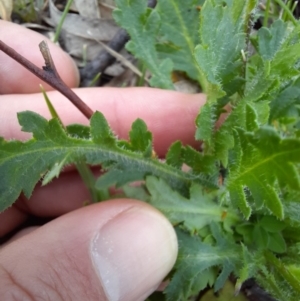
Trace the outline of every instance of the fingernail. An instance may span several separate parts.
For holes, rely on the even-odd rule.
[[[144,300],[145,294],[153,292],[171,269],[175,262],[178,248],[176,235],[170,223],[158,211],[142,206],[135,206],[121,213],[110,220],[102,227],[92,241],[92,246],[91,251],[93,263],[107,297],[109,301],[139,301]]]

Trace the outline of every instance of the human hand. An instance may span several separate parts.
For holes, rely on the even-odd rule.
[[[173,266],[177,253],[177,239],[172,227],[162,214],[155,209],[140,201],[128,199],[117,199],[83,207],[83,203],[89,197],[88,192],[75,170],[69,170],[45,187],[37,186],[29,201],[21,196],[11,208],[0,214],[0,238],[21,227],[23,222],[33,216],[53,218],[52,221],[38,228],[22,229],[0,249],[0,298],[5,301],[16,300],[114,300],[127,301],[143,300],[154,291]],[[180,140],[191,145],[197,145],[193,138],[195,129],[194,120],[200,107],[204,102],[204,97],[200,95],[189,95],[168,91],[146,88],[118,89],[114,88],[73,89],[93,110],[101,111],[106,117],[118,137],[126,139],[132,122],[137,118],[142,118],[147,124],[154,137],[155,152],[162,158],[172,142]],[[16,112],[32,110],[50,119],[48,110],[42,96],[39,92],[39,85],[41,81],[0,51],[0,135],[7,139],[26,139],[30,137],[28,133],[21,132],[17,120]],[[0,20],[0,39],[40,67],[45,64],[37,46],[45,37],[16,25]],[[64,124],[75,123],[88,123],[84,116],[66,99],[59,93],[44,85],[49,96]],[[49,47],[60,76],[68,86],[75,87],[78,83],[78,73],[71,59],[57,47],[49,42]]]

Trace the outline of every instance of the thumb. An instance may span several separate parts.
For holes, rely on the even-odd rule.
[[[4,246],[0,251],[0,296],[5,300],[53,300],[57,301],[76,300],[142,301],[155,290],[174,264],[177,254],[177,242],[175,233],[172,227],[162,214],[155,209],[143,202],[125,199],[119,199],[105,202],[85,207],[60,217],[30,233]]]

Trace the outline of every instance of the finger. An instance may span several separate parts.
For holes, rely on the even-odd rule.
[[[86,202],[90,199],[90,194],[78,173],[74,171],[66,173],[61,173],[59,179],[55,179],[45,187],[38,183],[30,199],[26,199],[22,194],[14,205],[0,214],[0,238],[1,238],[23,224],[31,216],[35,216],[49,218],[53,218],[59,216],[76,209],[83,207]]]
[[[12,242],[30,233],[39,228],[39,226],[31,226],[23,228],[15,234],[8,240],[1,244],[0,248],[2,248],[6,245],[7,245]]]
[[[42,55],[39,49],[39,44],[42,40],[46,40],[47,42],[57,70],[63,80],[68,86],[73,87],[78,86],[79,80],[79,74],[76,66],[70,56],[49,40],[42,35],[19,25],[13,23],[0,20],[0,40],[1,40],[20,54],[36,65],[41,68],[45,65]],[[27,93],[34,93],[40,91],[39,84],[42,83],[46,90],[53,89],[22,66],[11,58],[7,56],[4,52],[0,51],[0,94]]]
[[[21,299],[39,300],[45,298],[58,301],[67,300],[102,300],[141,301],[154,291],[173,266],[177,255],[177,243],[176,236],[172,227],[166,219],[157,211],[145,203],[126,199],[105,202],[95,205],[86,207],[61,217],[5,246],[0,252],[0,294],[4,300]]]
[[[163,156],[171,144],[177,140],[181,140],[183,144],[189,144],[197,147],[197,143],[194,138],[195,130],[195,120],[200,108],[205,102],[205,96],[201,94],[192,95],[171,91],[149,88],[89,88],[87,89],[75,89],[75,92],[94,110],[101,111],[106,117],[113,130],[121,139],[127,139],[132,122],[138,118],[140,118],[144,120],[153,134],[154,140],[154,147],[159,156]],[[1,96],[0,105],[1,118],[0,121],[0,136],[4,136],[7,139],[25,139],[31,136],[27,133],[22,133],[18,124],[16,113],[25,110],[32,110],[50,119],[50,116],[42,95],[38,94],[20,96],[10,95]],[[87,119],[70,103],[62,95],[55,91],[47,93],[50,99],[56,109],[64,124],[77,123],[88,124]]]
[[[4,236],[12,231],[18,226],[25,222],[28,216],[28,213],[21,210],[15,206],[12,206],[7,210],[3,212],[0,212],[0,238],[3,238]]]

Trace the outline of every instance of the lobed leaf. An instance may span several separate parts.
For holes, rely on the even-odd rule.
[[[164,178],[171,187],[180,190],[183,194],[187,192],[191,182],[191,175],[183,172],[179,169],[162,163],[157,159],[148,156],[151,143],[150,135],[143,136],[147,131],[145,124],[138,120],[134,125],[131,134],[133,141],[129,142],[131,150],[119,146],[104,117],[101,113],[97,112],[91,118],[91,126],[89,131],[80,127],[73,127],[71,136],[62,126],[60,122],[55,118],[48,121],[36,113],[30,112],[25,112],[17,114],[23,131],[32,132],[34,138],[26,142],[0,140],[0,192],[0,211],[4,210],[14,202],[22,191],[28,199],[36,184],[43,175],[48,172],[44,181],[48,182],[61,171],[64,165],[83,161],[88,164],[93,165],[101,164],[106,168],[112,170],[96,183],[100,188],[115,184],[121,185],[134,180],[141,180],[149,174]],[[193,181],[201,182],[200,178],[193,177]],[[91,138],[86,138],[86,132],[90,132]],[[213,183],[204,180],[210,186],[215,187]],[[73,132],[79,130],[78,135]]]
[[[170,58],[174,65],[174,70],[183,71],[191,78],[201,83],[201,72],[197,64],[195,64],[194,55],[194,50],[199,41],[199,14],[200,10],[196,8],[203,4],[204,0],[188,0],[183,2],[179,0],[171,0],[169,1],[158,1],[157,5],[155,9],[160,16],[161,24],[158,35],[159,37],[156,46],[159,57],[163,59]]]
[[[213,193],[209,194],[204,192],[200,186],[195,184],[190,187],[190,199],[185,198],[177,192],[171,189],[163,179],[158,179],[152,176],[148,176],[146,179],[146,186],[151,196],[149,203],[164,213],[172,223],[176,225],[183,223],[184,227],[192,233],[195,231],[199,230],[213,222],[224,222],[229,225],[235,223],[239,218],[235,212],[228,210],[228,208],[220,206],[216,201],[216,195]]]
[[[270,27],[270,29],[263,27],[259,30],[257,35],[258,37],[258,51],[261,56],[264,60],[269,61],[273,60],[275,56],[282,46],[288,36],[288,25],[280,19],[277,19]]]
[[[241,60],[241,51],[245,45],[245,35],[243,29],[244,18],[242,12],[246,6],[248,1],[241,4],[240,0],[224,1],[219,1],[207,0],[201,10],[200,19],[200,43],[195,49],[195,58],[205,78],[205,83],[202,83],[203,89],[208,95],[208,99],[215,100],[225,95],[226,86],[223,85],[227,77],[231,77],[239,73],[242,67]],[[212,22],[212,20],[218,20],[218,22]]]
[[[215,289],[218,289],[223,286],[228,275],[235,270],[240,260],[242,249],[229,239],[225,240],[214,246],[203,242],[197,237],[188,235],[181,230],[177,230],[179,249],[178,259],[175,266],[176,272],[166,290],[167,300],[174,301],[187,300],[195,283],[198,283],[201,278],[206,277],[206,273],[210,273],[210,268],[215,267],[221,267],[221,272],[219,275],[215,284]]]
[[[299,116],[298,109],[297,111],[296,105],[300,103],[300,77],[298,77],[295,81],[285,87],[278,95],[274,98],[270,104],[270,121],[273,121],[279,118],[283,117],[283,118],[288,116],[292,114],[293,115],[297,117]]]
[[[259,30],[257,35],[258,43],[258,52],[259,56],[254,56],[252,64],[249,64],[249,75],[245,90],[245,94],[246,100],[256,101],[263,97],[268,97],[267,93],[278,90],[282,82],[291,80],[295,76],[299,75],[297,64],[300,58],[300,44],[299,40],[300,36],[300,25],[293,27],[289,26],[281,20],[278,20],[272,24],[270,30],[264,27]]]
[[[215,144],[214,139],[214,130],[215,124],[219,116],[216,112],[216,100],[221,98],[228,97],[237,92],[241,93],[244,82],[242,77],[243,65],[241,52],[245,46],[245,25],[248,21],[246,11],[254,9],[253,1],[243,1],[235,0],[219,1],[207,0],[204,5],[200,17],[200,43],[195,49],[195,58],[203,76],[201,84],[204,91],[207,95],[207,102],[201,110],[196,120],[197,129],[196,132],[196,140],[204,140],[206,151],[209,152],[214,151]],[[218,20],[218,22],[212,22],[212,20]]]
[[[141,59],[147,68],[151,71],[152,77],[150,81],[151,85],[157,87],[169,89],[174,89],[171,79],[171,72],[173,69],[173,64],[171,59],[167,58],[160,60],[155,49],[156,39],[161,22],[160,17],[156,10],[147,9],[147,1],[135,0],[116,0],[117,9],[114,12],[114,17],[117,22],[122,25],[123,28],[126,29],[131,38],[131,39],[126,46],[127,50],[134,54],[136,58]]]
[[[243,152],[240,166],[230,174],[226,185],[229,192],[235,199],[236,191],[241,191],[244,187],[248,187],[255,201],[257,208],[264,204],[277,218],[282,219],[284,215],[283,205],[280,199],[280,193],[276,187],[276,182],[281,187],[288,187],[296,190],[300,190],[300,183],[299,172],[295,165],[300,162],[300,158],[299,154],[300,148],[300,140],[291,138],[281,138],[273,128],[267,127],[258,129],[254,134],[247,134],[240,130],[239,135],[242,140],[241,144]],[[249,213],[244,212],[245,217],[249,219]]]

